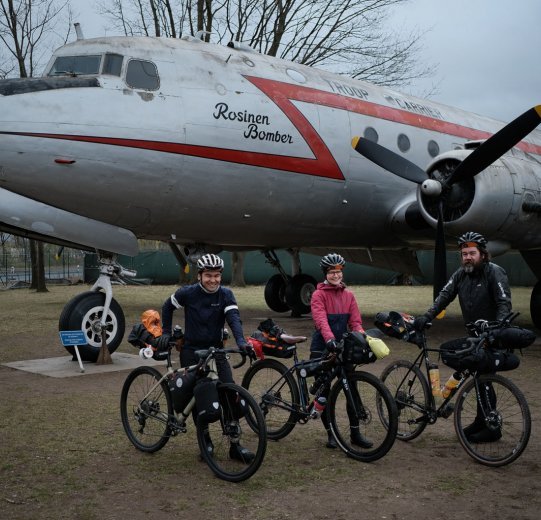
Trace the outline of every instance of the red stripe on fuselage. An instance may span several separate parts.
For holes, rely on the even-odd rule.
[[[316,176],[342,180],[344,177],[330,150],[312,125],[292,101],[299,101],[348,111],[440,133],[452,135],[470,140],[488,139],[492,134],[488,132],[474,129],[423,115],[329,92],[303,86],[250,76],[245,77],[277,105],[296,128],[314,154],[314,158],[295,157],[282,155],[171,142],[64,134],[14,132],[9,134],[54,139],[58,139],[151,150],[197,157]],[[526,152],[541,155],[541,146],[522,141],[515,146]]]
[[[475,129],[427,116],[362,100],[298,85],[285,83],[251,76],[245,77],[272,99],[286,114],[295,125],[296,114],[291,110],[291,106],[297,113],[298,111],[291,102],[292,100],[321,105],[369,116],[423,129],[464,138],[468,140],[481,140],[488,139],[493,133]],[[541,146],[522,141],[515,146],[525,152],[541,155]],[[306,137],[296,124],[302,135]]]

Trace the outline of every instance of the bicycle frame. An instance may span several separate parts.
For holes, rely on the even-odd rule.
[[[312,417],[312,410],[314,401],[321,395],[327,382],[330,384],[335,378],[340,378],[342,382],[348,401],[351,403],[355,402],[348,380],[346,370],[343,364],[335,364],[336,356],[332,355],[326,359],[325,357],[306,360],[299,360],[297,350],[295,347],[293,357],[294,363],[271,387],[267,389],[267,393],[264,399],[270,400],[265,404],[271,404],[277,407],[296,414],[296,421],[302,424],[307,423]],[[280,390],[286,383],[287,373],[291,375],[298,389],[300,402],[298,406],[293,406],[283,401],[277,396]],[[312,399],[308,389],[307,380],[312,374],[310,370],[315,369],[317,365],[321,366],[326,374],[326,381],[321,383],[315,390]]]
[[[437,407],[435,398],[432,392],[429,392],[430,403],[428,408],[410,403],[407,405],[416,411],[424,413],[414,421],[417,423],[425,421],[429,424],[433,424],[437,421],[438,417],[444,417],[448,416],[446,412],[449,408],[448,405],[466,381],[472,374],[468,371],[463,371],[463,377],[459,383],[448,397],[443,399],[443,402]],[[426,381],[430,382],[429,368],[431,363],[429,353],[434,352],[441,353],[441,349],[431,348],[428,347],[425,335],[423,331],[420,335],[422,345],[418,345],[421,350],[411,365],[416,366],[422,371],[423,365],[426,373]],[[413,370],[410,368],[400,383],[399,388],[403,386]],[[479,400],[479,391],[477,377],[475,382],[478,398]]]
[[[198,363],[187,367],[180,367],[173,370],[171,359],[171,350],[168,351],[166,368],[166,372],[149,390],[144,396],[140,404],[146,401],[148,398],[162,383],[175,374],[182,371],[188,372],[197,370],[204,366],[205,370],[205,376],[213,380],[218,379],[217,369],[214,355],[218,349],[215,347],[211,347],[206,349],[209,353],[206,359],[202,358]],[[186,420],[191,413],[195,405],[195,398],[193,395],[189,402],[183,410],[179,412],[173,411],[173,417],[168,414],[162,414],[162,417],[155,416],[153,417],[167,424],[172,427],[170,435],[174,436],[179,433],[187,433]],[[175,419],[175,423],[171,424],[171,419]]]

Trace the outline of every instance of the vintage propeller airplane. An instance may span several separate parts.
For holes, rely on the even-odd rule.
[[[497,121],[376,86],[260,54],[237,41],[224,46],[204,42],[199,38],[105,37],[85,40],[80,32],[78,40],[55,50],[42,78],[0,80],[0,230],[99,252],[102,273],[91,291],[80,294],[66,305],[60,318],[60,329],[84,329],[95,356],[104,340],[112,353],[124,335],[124,315],[112,296],[111,277],[127,274],[116,261],[117,254],[136,255],[138,238],[167,241],[183,265],[204,252],[261,250],[279,271],[266,283],[265,300],[274,311],[307,312],[315,280],[298,270],[291,277],[277,260],[276,249],[314,253],[339,252],[351,261],[413,274],[418,272],[415,250],[436,248],[436,287],[445,281],[443,245],[465,231],[474,230],[487,236],[493,256],[511,249],[519,250],[537,278],[541,280],[541,132],[533,129],[540,122],[541,107],[530,109],[507,126]],[[532,319],[541,328],[541,285],[538,280],[531,295]]]

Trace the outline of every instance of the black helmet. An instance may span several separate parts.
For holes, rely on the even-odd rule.
[[[481,251],[486,251],[487,242],[485,238],[481,234],[474,232],[465,232],[458,240],[458,245],[461,250],[464,247],[478,247]]]
[[[217,270],[222,271],[224,267],[224,263],[222,259],[218,255],[212,254],[204,254],[197,262],[197,267],[199,272],[209,270]]]
[[[340,255],[335,253],[331,253],[324,256],[320,261],[320,266],[324,274],[326,274],[328,270],[333,269],[342,269],[345,264],[345,259]]]

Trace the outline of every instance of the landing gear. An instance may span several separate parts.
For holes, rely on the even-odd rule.
[[[286,312],[290,308],[286,300],[286,288],[292,278],[286,275],[286,279],[282,274],[274,274],[267,282],[264,293],[265,301],[270,309],[276,312]]]
[[[541,281],[538,281],[535,285],[532,291],[530,302],[530,312],[532,320],[535,326],[539,329],[541,329]]]
[[[286,288],[285,294],[287,303],[292,312],[292,316],[300,316],[309,313],[311,310],[310,305],[312,293],[315,291],[317,283],[313,277],[305,274],[299,274],[294,276],[289,284]]]
[[[276,312],[284,312],[291,310],[292,316],[299,316],[310,313],[310,303],[312,294],[316,288],[317,282],[312,276],[300,273],[292,277],[286,274],[275,252],[273,251],[265,251],[264,253],[269,263],[274,267],[280,271],[280,273],[272,276],[268,281],[265,288],[265,300],[270,309]]]
[[[83,330],[88,343],[78,348],[83,361],[96,362],[102,345],[102,331],[105,331],[106,344],[110,353],[114,352],[121,343],[125,330],[125,317],[119,304],[112,296],[111,278],[121,281],[119,276],[134,276],[134,272],[125,270],[116,262],[114,256],[100,253],[99,261],[100,265],[100,275],[91,290],[77,295],[65,305],[59,320],[59,331],[76,330]],[[66,350],[76,359],[75,350],[73,346],[65,346]],[[99,289],[105,291],[100,293]]]

